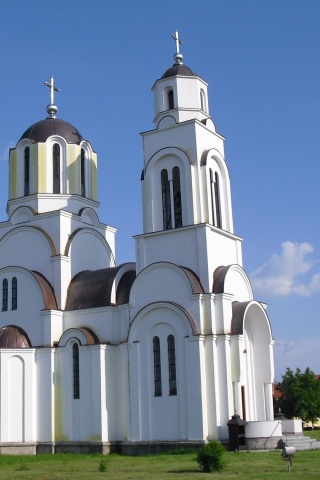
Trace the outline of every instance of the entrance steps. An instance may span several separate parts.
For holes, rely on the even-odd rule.
[[[283,442],[288,446],[295,446],[296,450],[301,450],[320,449],[320,442],[305,435],[301,434],[285,434],[284,432],[283,437]]]

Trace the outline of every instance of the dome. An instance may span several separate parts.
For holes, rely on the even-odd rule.
[[[40,142],[44,143],[50,136],[55,135],[61,136],[65,139],[67,143],[72,144],[77,144],[79,145],[82,140],[84,140],[82,136],[76,128],[69,123],[59,119],[55,118],[47,118],[36,123],[31,126],[24,132],[19,141],[25,139],[29,139],[32,143],[36,143]]]
[[[24,330],[19,327],[10,325],[12,326],[7,326],[0,329],[0,348],[31,348],[31,343],[27,335]]]
[[[166,70],[166,72],[162,75],[162,79],[174,76],[197,76],[197,74],[193,72],[190,68],[185,65],[181,64],[174,64],[173,66]]]

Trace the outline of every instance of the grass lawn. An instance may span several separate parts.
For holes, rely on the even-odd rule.
[[[320,427],[316,427],[312,430],[307,429],[303,431],[305,435],[315,439],[318,441],[320,441]]]
[[[0,479],[13,480],[21,479],[44,480],[83,480],[101,479],[118,480],[175,480],[194,479],[203,480],[211,478],[220,478],[224,480],[235,479],[241,480],[248,479],[275,479],[288,478],[289,474],[291,480],[304,478],[320,479],[320,451],[301,451],[294,455],[291,475],[287,470],[287,464],[282,458],[280,452],[250,453],[226,453],[226,466],[221,472],[210,474],[201,472],[196,461],[194,453],[176,454],[163,454],[155,456],[137,457],[118,456],[113,454],[106,457],[98,455],[71,455],[67,454],[26,456],[14,456],[0,455]],[[106,471],[100,473],[99,468],[101,461],[106,463]]]

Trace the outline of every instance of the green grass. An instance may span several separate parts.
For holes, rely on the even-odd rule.
[[[202,473],[195,459],[196,453],[172,454],[163,454],[156,456],[135,457],[119,456],[114,454],[104,457],[97,455],[74,455],[68,454],[25,456],[14,456],[0,455],[0,479],[13,480],[21,479],[44,480],[92,480],[96,479],[121,480],[182,480],[189,479],[202,480],[216,478],[227,480],[235,479],[239,480],[258,479],[285,479],[290,475],[290,480],[304,478],[320,479],[320,451],[304,451],[295,453],[291,474],[287,473],[287,464],[282,458],[280,452],[252,453],[236,453],[230,452],[226,453],[226,466],[220,473]],[[102,462],[105,467],[101,468]]]
[[[320,441],[320,427],[316,427],[312,430],[307,429],[305,431],[304,429],[304,434],[308,436],[317,440],[318,441]]]

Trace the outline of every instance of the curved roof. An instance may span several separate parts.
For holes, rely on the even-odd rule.
[[[40,273],[35,271],[31,271],[32,274],[38,283],[40,288],[42,292],[43,298],[44,299],[45,309],[52,309],[54,310],[58,308],[53,288],[52,286],[44,276]]]
[[[66,307],[66,311],[73,310],[96,308],[114,305],[111,302],[111,296],[115,278],[122,265],[117,267],[113,267],[92,271],[84,271],[79,273],[72,279],[68,289],[68,293]],[[118,305],[128,303],[130,290],[136,275],[134,270],[129,270],[121,277],[116,294],[116,301]]]
[[[78,130],[73,126],[69,123],[59,119],[55,118],[47,118],[32,125],[24,132],[19,141],[23,139],[29,139],[32,143],[36,143],[40,142],[44,143],[50,136],[55,135],[61,136],[65,139],[67,143],[72,144],[79,144],[84,139]]]
[[[27,335],[23,329],[17,326],[12,325],[6,326],[0,329],[0,348],[28,348],[32,347],[31,343]]]
[[[193,72],[190,68],[185,65],[181,64],[175,64],[168,69],[167,69],[165,73],[161,76],[162,79],[174,76],[197,76],[197,74]]]

